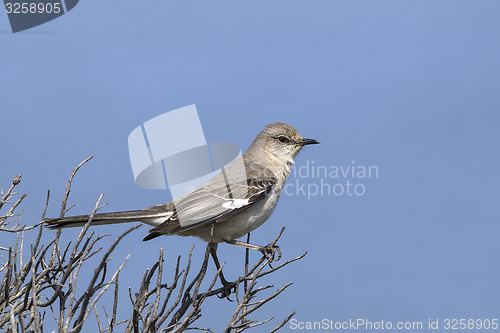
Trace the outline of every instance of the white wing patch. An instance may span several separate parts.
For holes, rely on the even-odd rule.
[[[173,212],[169,212],[165,213],[161,213],[148,217],[137,219],[140,221],[149,225],[153,226],[157,226],[163,223],[170,218],[173,214]]]
[[[229,201],[224,203],[222,206],[227,209],[237,209],[249,204],[249,199],[233,199]]]

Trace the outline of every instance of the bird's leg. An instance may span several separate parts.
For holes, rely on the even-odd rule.
[[[236,245],[251,249],[257,250],[261,252],[266,258],[270,263],[275,260],[276,260],[277,261],[281,259],[281,252],[279,246],[278,246],[273,243],[271,243],[265,246],[261,246],[248,243],[232,239],[233,240],[226,241],[228,240],[224,241],[229,244]],[[277,258],[275,259],[275,258],[276,253],[277,254]]]
[[[219,273],[219,277],[222,284],[224,288],[224,290],[219,298],[226,298],[231,301],[232,301],[229,297],[229,296],[234,288],[234,292],[236,291],[236,287],[235,282],[229,282],[225,279],[221,269],[220,270],[221,266],[220,263],[216,254],[217,247],[217,243],[209,243],[208,246],[209,246],[209,250],[215,264],[216,268]]]

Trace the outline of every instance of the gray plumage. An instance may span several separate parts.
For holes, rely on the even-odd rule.
[[[195,236],[212,243],[228,242],[241,237],[259,226],[267,220],[273,211],[280,196],[284,184],[288,176],[295,157],[304,145],[320,143],[311,139],[303,139],[296,129],[286,123],[275,123],[269,125],[260,133],[246,152],[213,178],[196,190],[167,203],[140,210],[95,214],[90,225],[124,223],[138,221],[154,226],[143,240],[149,240],[161,235]],[[49,228],[62,228],[83,226],[89,220],[89,215],[80,215],[61,218],[48,219],[44,221]]]

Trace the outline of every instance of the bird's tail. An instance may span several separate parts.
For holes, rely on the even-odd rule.
[[[161,214],[152,214],[152,212],[145,210],[136,210],[132,211],[104,213],[95,214],[91,221],[91,225],[103,225],[125,223],[138,221],[155,226],[159,224],[170,216],[172,213],[168,212],[164,212]],[[52,218],[43,220],[46,227],[53,229],[60,228],[81,227],[85,225],[90,218],[90,215],[80,215],[76,216],[72,216],[60,218]]]

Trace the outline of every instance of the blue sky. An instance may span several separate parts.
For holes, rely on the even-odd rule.
[[[318,195],[308,199],[302,195],[283,195],[273,217],[251,235],[254,243],[267,244],[285,224],[287,228],[280,244],[286,259],[308,251],[308,256],[266,280],[278,286],[294,280],[294,285],[256,317],[272,314],[280,321],[295,309],[297,321],[368,319],[374,321],[423,321],[450,318],[496,318],[500,305],[499,221],[500,213],[499,148],[500,26],[498,1],[178,1],[86,1],[61,18],[25,32],[12,34],[6,15],[0,15],[0,127],[3,139],[0,148],[0,187],[7,188],[15,174],[24,173],[19,191],[30,193],[24,203],[23,223],[32,224],[40,220],[47,188],[53,191],[48,216],[56,216],[69,173],[85,157],[97,155],[77,176],[71,195],[74,214],[89,213],[101,192],[109,204],[105,211],[139,209],[169,200],[165,193],[138,188],[133,181],[126,139],[134,128],[159,114],[196,103],[207,141],[235,142],[245,150],[265,124],[281,120],[295,126],[303,136],[320,140],[322,145],[305,148],[296,161],[298,167],[308,162],[326,166],[377,165],[378,177],[351,180],[366,187],[363,196]],[[131,257],[122,275],[123,285],[132,286],[155,261],[160,247],[165,249],[167,263],[172,264],[194,244],[196,261],[203,257],[204,245],[200,240],[165,236],[143,244],[141,240],[149,228],[143,226],[117,248],[115,266],[130,252]],[[220,331],[235,305],[214,299],[199,323]],[[221,244],[219,257],[227,262],[226,277],[236,277],[243,264],[244,250]],[[127,226],[96,227],[95,232],[119,235]],[[63,233],[66,240],[75,239],[77,230]],[[328,184],[345,183],[346,179],[326,179]],[[298,180],[319,185],[320,178]],[[129,300],[125,289],[122,300]]]

